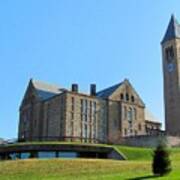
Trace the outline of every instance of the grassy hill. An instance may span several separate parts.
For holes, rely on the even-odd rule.
[[[141,177],[144,177],[151,179],[155,179],[162,180],[160,179],[169,180],[180,180],[180,148],[175,148],[171,149],[171,156],[173,167],[173,171],[166,177],[158,178],[152,177],[151,170],[151,162],[153,150],[148,148],[138,148],[122,146],[114,146],[119,150],[123,152],[129,159],[126,161],[100,160],[92,159],[76,159],[72,160],[60,159],[42,160],[34,159],[26,160],[10,161],[0,162],[0,180],[17,180],[21,179],[26,180],[72,180],[112,180],[139,179],[145,179]]]

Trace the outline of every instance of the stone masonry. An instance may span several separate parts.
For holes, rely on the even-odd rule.
[[[170,21],[165,35],[163,39],[161,44],[162,46],[162,52],[164,80],[164,93],[165,109],[165,113],[166,131],[167,135],[175,136],[179,136],[180,134],[180,108],[179,110],[180,104],[180,26],[174,16],[172,16]]]
[[[78,141],[86,143],[119,143],[123,137],[128,137],[144,135],[149,135],[149,133],[154,132],[158,133],[161,127],[161,124],[149,116],[147,116],[145,105],[138,94],[127,79],[122,82],[96,93],[96,86],[91,84],[90,94],[79,93],[78,84],[73,84],[71,90],[64,89],[57,86],[37,81],[31,79],[28,86],[20,107],[19,131],[18,136],[19,141],[45,141],[49,140],[52,141]]]

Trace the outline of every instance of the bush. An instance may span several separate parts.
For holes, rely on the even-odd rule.
[[[160,144],[155,150],[154,152],[153,161],[152,167],[154,175],[162,176],[169,173],[171,170],[171,162],[169,156],[169,152],[166,147],[165,145]]]

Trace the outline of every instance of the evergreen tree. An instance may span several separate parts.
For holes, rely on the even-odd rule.
[[[165,145],[161,144],[159,145],[158,145],[154,152],[153,161],[152,167],[153,171],[154,174],[157,175],[162,176],[169,173],[171,170],[171,162],[169,156],[169,152],[166,147]]]

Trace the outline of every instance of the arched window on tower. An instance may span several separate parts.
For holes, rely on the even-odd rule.
[[[169,46],[171,47],[167,47],[165,50],[165,54],[166,58],[167,61],[171,61],[174,57],[174,53],[173,46]]]

